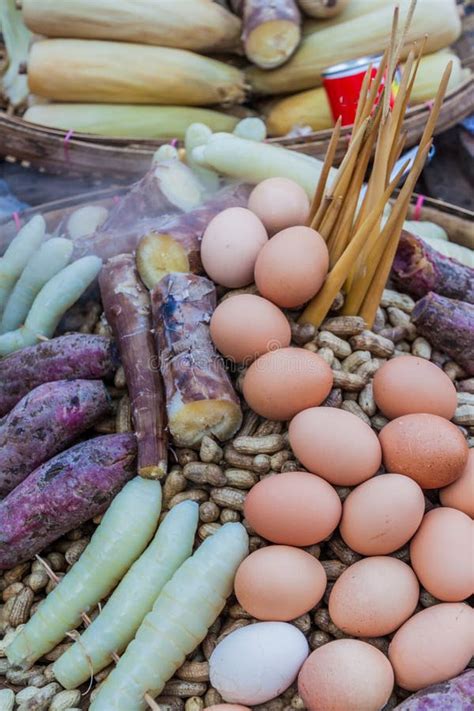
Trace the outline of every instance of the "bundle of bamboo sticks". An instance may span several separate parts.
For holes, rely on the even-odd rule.
[[[338,292],[342,290],[345,298],[342,314],[364,317],[368,328],[372,327],[381,296],[389,275],[412,194],[431,146],[433,133],[451,72],[452,63],[448,64],[442,78],[414,160],[404,184],[393,203],[388,220],[383,220],[385,209],[409,163],[405,163],[395,176],[391,177],[396,163],[402,153],[406,137],[403,132],[403,121],[422,54],[425,38],[420,47],[411,49],[402,73],[398,92],[391,108],[391,87],[405,39],[417,1],[412,0],[403,30],[398,33],[398,7],[395,8],[389,45],[372,80],[372,67],[368,69],[363,82],[350,143],[346,154],[333,181],[328,186],[328,177],[340,136],[340,119],[336,125],[326,155],[323,168],[312,203],[308,224],[322,235],[328,247],[330,258],[330,271],[322,288],[305,309],[300,318],[300,323],[310,323],[319,327],[329,311]],[[371,156],[374,156],[363,199],[361,192]]]

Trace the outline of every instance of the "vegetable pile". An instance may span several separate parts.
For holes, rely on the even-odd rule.
[[[219,3],[208,0],[139,0],[121,0],[120,4],[104,0],[77,0],[59,3],[48,0],[5,0],[0,17],[10,62],[1,84],[6,99],[29,122],[73,132],[136,139],[184,138],[187,127],[201,121],[215,131],[232,131],[243,111],[264,117],[269,136],[299,135],[330,128],[334,125],[321,74],[326,67],[363,56],[381,54],[385,48],[392,15],[392,6],[384,0],[358,0],[330,2],[295,0],[235,0]],[[461,26],[455,0],[419,0],[403,51],[403,59],[408,55],[408,44],[426,35],[419,73],[410,99],[413,106],[433,99],[438,83],[449,61],[454,61],[448,90],[456,89],[469,74],[455,54],[445,50],[460,36]],[[400,0],[400,24],[409,15],[410,0]],[[27,77],[17,72],[26,65]],[[29,46],[32,34],[38,38]]]
[[[474,636],[472,559],[474,418],[472,266],[446,256],[414,233],[420,226],[405,220],[416,173],[420,171],[447,78],[446,73],[415,163],[396,202],[385,204],[395,184],[390,156],[401,143],[390,122],[400,114],[410,73],[407,69],[398,104],[390,112],[383,95],[374,113],[372,89],[362,96],[358,128],[339,171],[332,168],[331,146],[325,163],[261,143],[261,123],[241,121],[235,134],[215,134],[203,124],[188,127],[186,162],[172,145],[160,148],[148,173],[111,207],[85,206],[47,226],[54,236],[44,240],[44,219],[38,216],[24,226],[2,258],[3,306],[35,279],[26,271],[30,254],[66,241],[68,259],[97,260],[97,286],[75,304],[51,276],[33,301],[27,322],[45,288],[51,328],[33,343],[14,340],[15,351],[0,359],[0,592],[0,672],[5,678],[0,710],[58,709],[199,711],[226,702],[267,711],[327,710],[470,709],[474,692],[474,673],[470,668]],[[371,309],[351,308],[354,283],[369,289]],[[345,270],[335,289],[332,275],[349,261],[347,254],[357,257],[355,271]],[[378,146],[367,184],[361,184],[373,143]],[[246,7],[238,9],[249,22],[247,52],[256,50]],[[394,38],[384,60],[393,70],[396,54]],[[249,2],[255,20],[263,8]],[[227,175],[247,182],[223,184]]]

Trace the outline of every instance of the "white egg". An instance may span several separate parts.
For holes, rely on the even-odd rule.
[[[303,634],[293,625],[282,622],[261,622],[237,630],[226,637],[217,645],[209,660],[211,684],[227,702],[249,705],[261,704],[274,698],[286,690],[294,681],[309,652],[308,644]]]

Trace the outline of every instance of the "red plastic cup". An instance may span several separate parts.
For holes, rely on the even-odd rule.
[[[375,78],[381,59],[380,55],[373,57],[364,57],[335,65],[322,72],[323,82],[329,101],[334,121],[341,117],[343,125],[352,125],[355,119],[358,102],[365,74],[371,65],[371,78]],[[391,89],[390,106],[393,106],[399,86],[399,74],[398,69],[395,74]],[[383,77],[376,99],[376,104],[380,97],[384,83]]]

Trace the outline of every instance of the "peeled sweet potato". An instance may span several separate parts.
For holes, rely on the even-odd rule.
[[[409,697],[394,709],[394,711],[471,711],[474,707],[474,671],[472,669],[450,680],[433,685],[422,690]]]
[[[64,380],[40,385],[24,397],[0,423],[0,497],[5,496],[11,491],[37,467],[65,448],[99,419],[107,414],[110,404],[108,393],[101,380]]]
[[[0,360],[0,416],[5,415],[31,390],[41,384],[60,380],[83,379],[101,379],[112,375],[119,366],[118,350],[112,340],[101,336],[77,333],[58,337],[18,351]]]
[[[0,570],[10,568],[32,557],[46,546],[67,532],[104,511],[124,484],[135,475],[136,439],[133,434],[116,434],[99,437],[79,444],[56,456],[35,470],[0,503]]]

